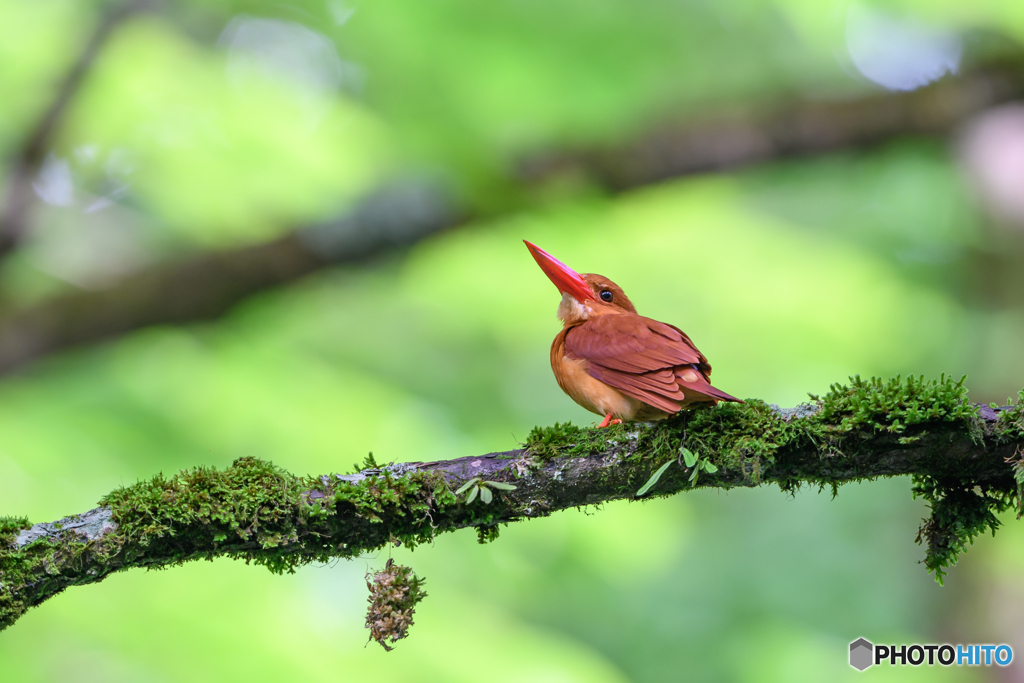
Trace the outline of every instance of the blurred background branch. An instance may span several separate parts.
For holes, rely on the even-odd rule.
[[[1024,55],[1011,59],[1004,56],[994,63],[974,65],[961,74],[912,91],[880,93],[858,98],[795,100],[784,106],[765,106],[729,112],[719,112],[703,120],[657,127],[622,145],[601,149],[549,152],[527,160],[521,167],[522,177],[535,182],[562,173],[582,173],[613,191],[622,191],[684,175],[731,170],[748,164],[876,146],[899,138],[930,137],[947,139],[983,110],[1024,97]]]
[[[399,250],[464,220],[449,193],[435,183],[411,180],[382,187],[365,198],[351,213],[335,221],[290,232],[273,241],[234,249],[195,254],[188,258],[154,265],[125,278],[114,286],[96,291],[76,291],[49,299],[27,309],[0,314],[0,374],[40,356],[115,337],[150,325],[183,324],[214,320],[246,298],[271,288],[286,285],[319,269],[363,261],[389,251]]]
[[[415,242],[465,220],[456,216],[464,213],[444,191],[394,181],[371,193],[360,206],[331,223],[295,230],[267,243],[201,253],[155,265],[95,291],[72,291],[23,308],[0,309],[0,374],[49,354],[116,337],[151,325],[191,323],[214,320],[251,295],[289,284],[317,270],[360,261]],[[918,136],[948,137],[984,109],[1024,96],[1024,57],[1013,61],[1004,56],[996,63],[981,65],[917,90],[834,101],[798,101],[769,112],[758,110],[720,115],[705,122],[659,128],[619,147],[565,152],[555,150],[531,156],[519,165],[517,178],[534,187],[579,174],[615,193],[692,174],[725,171],[773,160],[875,146],[891,140]],[[50,110],[27,146],[7,188],[18,196],[9,203],[10,226],[21,226],[33,175],[37,171],[57,116]],[[101,42],[130,11],[126,6],[106,18],[67,82],[77,84]],[[75,90],[66,84],[53,108],[61,112]],[[510,195],[525,195],[521,188],[509,190]],[[513,205],[519,210],[529,210],[529,203]]]
[[[39,115],[8,163],[3,199],[0,205],[0,260],[17,247],[26,230],[30,212],[35,196],[32,185],[54,143],[54,139],[60,132],[62,122],[68,109],[72,105],[97,57],[111,36],[126,19],[153,4],[152,0],[131,0],[112,4],[97,21],[92,33],[86,39],[81,52],[57,85],[51,102]]]

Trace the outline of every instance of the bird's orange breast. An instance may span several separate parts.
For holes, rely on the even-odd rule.
[[[565,350],[565,337],[570,328],[566,328],[555,337],[551,349],[551,366],[557,382],[564,392],[578,404],[588,410],[602,416],[612,414],[615,418],[630,421],[634,420],[642,409],[651,407],[594,378],[587,371],[587,361],[567,357]]]

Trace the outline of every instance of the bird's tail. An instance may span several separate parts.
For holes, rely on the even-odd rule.
[[[743,403],[744,401],[716,388],[708,383],[707,382],[703,388],[697,389],[701,393],[723,401]]]
[[[679,381],[679,385],[686,397],[685,405],[694,402],[714,402],[723,401],[743,403],[743,401],[713,386],[702,375],[701,377],[687,381]],[[680,376],[679,380],[684,379]]]

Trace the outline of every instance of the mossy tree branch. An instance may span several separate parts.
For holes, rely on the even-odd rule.
[[[995,514],[1020,503],[1021,455],[1024,450],[1024,406],[995,408],[969,403],[962,380],[853,380],[797,408],[784,410],[757,400],[696,410],[663,422],[624,425],[601,430],[562,425],[535,429],[522,449],[452,460],[377,466],[370,458],[356,474],[297,477],[256,458],[241,458],[224,470],[202,467],[115,490],[88,513],[30,527],[26,519],[0,517],[0,629],[11,625],[27,610],[71,586],[98,582],[111,573],[133,567],[166,567],[197,559],[229,556],[262,565],[279,574],[303,564],[356,556],[397,541],[412,546],[431,541],[439,533],[475,527],[482,542],[497,538],[499,524],[547,515],[558,510],[635,496],[662,466],[671,462],[646,496],[665,496],[699,487],[749,487],[773,483],[788,492],[805,485],[836,488],[846,482],[901,475],[912,475],[916,492],[930,503],[932,515],[922,526],[920,540],[927,543],[926,565],[940,577],[977,533],[999,526]]]

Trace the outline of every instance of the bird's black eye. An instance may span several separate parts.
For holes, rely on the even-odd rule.
[[[599,295],[602,300],[606,302],[611,302],[613,298],[612,292],[608,290],[602,290]]]

